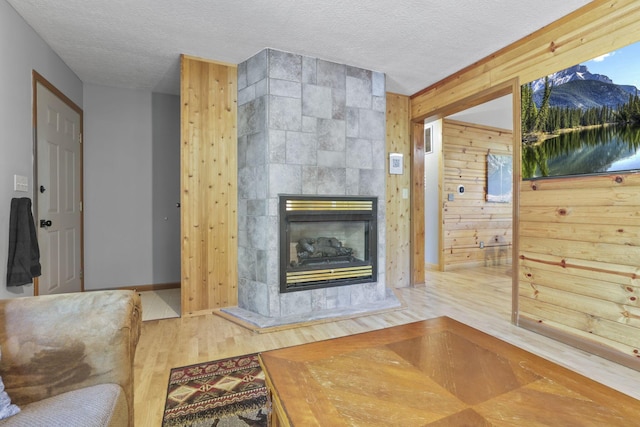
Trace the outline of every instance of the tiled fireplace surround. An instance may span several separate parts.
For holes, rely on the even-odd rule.
[[[238,281],[239,307],[227,309],[230,314],[263,327],[341,316],[399,306],[399,302],[385,284],[385,76],[381,73],[272,49],[265,49],[238,66]],[[284,293],[280,293],[278,250],[279,227],[278,194],[358,196],[378,196],[378,276],[376,282]]]

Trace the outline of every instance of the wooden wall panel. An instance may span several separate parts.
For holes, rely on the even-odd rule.
[[[588,334],[588,340],[596,343],[595,352],[616,350],[619,354],[612,357],[632,367],[640,368],[638,357],[640,346],[640,270],[638,263],[640,256],[640,174],[613,174],[609,175],[525,181],[521,187],[520,202],[520,227],[519,318],[535,324],[549,325],[565,334]]]
[[[182,276],[181,293],[182,315],[192,315],[218,308],[237,305],[237,105],[237,70],[235,66],[183,56],[181,74],[181,202]]]
[[[637,264],[640,241],[637,236],[640,214],[638,177],[632,174],[516,182],[513,189],[522,188],[514,196],[514,253],[518,262],[514,266],[514,321],[525,327],[622,363],[635,369],[640,369],[640,347],[638,341],[638,272]],[[580,9],[412,96],[411,101],[411,119],[416,122],[458,107],[510,81],[522,84],[636,42],[640,40],[640,3],[636,0],[595,0]],[[466,165],[460,163],[447,168],[446,173],[452,176]],[[519,171],[519,145],[513,162]],[[519,114],[519,107],[514,104],[514,113]],[[470,167],[469,177],[475,171]]]
[[[513,137],[511,131],[491,128],[450,120],[443,120],[443,156],[444,160],[443,225],[444,239],[442,257],[445,271],[471,266],[511,264],[512,252],[512,203],[492,203],[486,201],[487,154],[512,155]],[[457,190],[459,185],[465,185],[464,195],[458,195]],[[454,201],[448,201],[448,194],[454,194]],[[481,241],[485,244],[484,248],[478,247]]]
[[[403,153],[404,165],[404,173],[400,175],[390,175],[388,170],[389,166],[387,161],[386,196],[386,282],[388,287],[397,288],[410,286],[410,199],[408,195],[411,188],[410,157],[409,97],[388,93],[386,99],[387,112],[386,117],[386,153]],[[405,192],[408,197],[403,197]]]

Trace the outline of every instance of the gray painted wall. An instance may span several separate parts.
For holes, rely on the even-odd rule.
[[[152,260],[152,113],[150,92],[91,85],[85,85],[84,92],[85,122],[84,151],[85,289],[90,290],[153,283]]]
[[[180,210],[176,205],[180,200],[180,96],[153,93],[152,98],[152,202],[153,224],[152,230],[153,248],[153,284],[176,283],[181,281]]]
[[[32,70],[36,70],[74,102],[82,108],[83,96],[82,82],[24,21],[5,0],[0,0],[0,56],[2,60],[0,67],[0,298],[8,298],[33,295],[33,285],[6,288],[6,273],[8,250],[9,212],[11,197],[33,197],[33,140],[32,117]],[[29,192],[13,192],[13,177],[14,173],[29,177]]]
[[[438,120],[428,124],[432,127],[431,131],[432,139],[432,153],[425,153],[425,263],[433,265],[438,265],[439,261],[439,252],[438,247],[440,222],[439,217],[441,206],[439,199],[439,159],[441,155],[442,147],[442,121]]]
[[[91,85],[84,85],[85,129],[84,144],[85,256],[85,289],[90,290],[155,284],[176,283],[180,281],[180,213],[175,203],[179,200],[180,105],[178,96],[157,94],[146,91]]]

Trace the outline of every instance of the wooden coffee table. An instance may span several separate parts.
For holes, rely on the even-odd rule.
[[[628,426],[640,422],[640,401],[628,396],[498,339],[449,318],[443,317],[346,337],[265,352],[260,357],[272,399],[272,426],[432,426],[522,426],[526,425],[551,426]]]

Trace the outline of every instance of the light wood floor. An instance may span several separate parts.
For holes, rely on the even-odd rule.
[[[379,329],[445,315],[543,357],[640,400],[640,372],[624,367],[523,329],[511,324],[511,285],[510,269],[504,266],[477,268],[444,273],[427,272],[427,285],[422,287],[397,289],[397,294],[406,304],[406,309],[386,313],[262,334],[255,333],[215,315],[144,321],[135,360],[135,413],[136,427],[150,426],[158,427],[161,423],[169,371],[173,368],[231,356],[274,349]]]

